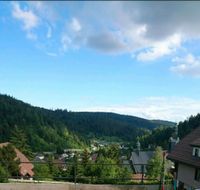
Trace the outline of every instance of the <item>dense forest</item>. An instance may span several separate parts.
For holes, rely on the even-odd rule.
[[[172,127],[157,127],[150,131],[145,131],[147,132],[143,135],[139,137],[140,142],[142,147],[147,149],[150,144],[154,149],[156,146],[160,146],[167,150],[168,146],[168,141],[169,139],[175,131],[176,130]],[[200,127],[200,114],[195,115],[197,116],[191,116],[187,119],[178,123],[178,136],[181,140],[183,138],[189,133],[193,130],[198,127]]]
[[[184,137],[194,129],[198,127],[200,127],[200,114],[195,115],[197,116],[191,116],[187,119],[184,121],[179,123],[178,126],[178,134],[181,139]]]
[[[53,111],[40,108],[37,108],[8,96],[4,95],[0,95],[0,142],[10,141],[16,130],[20,130],[24,132],[27,139],[27,143],[31,146],[32,151],[41,151],[39,150],[48,151],[52,151],[69,147],[73,147],[74,148],[79,147],[83,147],[86,142],[75,134],[75,133],[68,131],[67,126],[65,125],[56,118]]]
[[[162,124],[156,121],[156,122],[132,116],[122,115],[113,113],[95,112],[69,112],[61,110],[55,110],[55,113],[57,117],[61,121],[72,131],[76,132],[82,136],[87,137],[94,137],[111,136],[120,138],[125,141],[131,141],[137,137],[143,135],[146,130],[151,130],[162,125]],[[167,124],[163,126],[174,126],[174,123],[167,123]]]
[[[164,128],[173,126],[175,123],[159,121],[153,121],[131,116],[120,115],[120,114],[96,112],[73,112],[65,110],[51,110],[35,107],[7,95],[0,95],[0,142],[10,141],[18,129],[24,132],[23,136],[26,136],[27,142],[33,151],[41,151],[60,150],[64,148],[70,148],[85,147],[88,143],[88,139],[106,136],[119,138],[124,141],[134,141],[137,136],[143,136],[149,131],[155,129],[161,125],[165,125]]]

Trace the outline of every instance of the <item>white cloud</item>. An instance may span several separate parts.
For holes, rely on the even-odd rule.
[[[83,45],[84,41],[84,31],[82,34],[82,26],[80,22],[77,18],[73,17],[70,22],[65,22],[62,34],[61,35],[61,46],[62,52],[65,52],[70,49],[76,50],[80,48]]]
[[[26,35],[27,38],[31,40],[36,40],[37,39],[37,35],[34,33],[30,31],[28,31]]]
[[[69,48],[71,45],[72,41],[70,37],[66,34],[63,34],[61,38],[62,50],[64,52],[66,52]]]
[[[146,51],[145,52],[143,51],[137,55],[137,60],[142,61],[152,61],[159,58],[164,56],[167,55],[171,54],[172,52],[177,51],[175,50],[181,46],[181,36],[177,34],[176,34],[172,36],[171,36],[165,40],[160,42],[155,43],[155,45],[153,47]]]
[[[174,58],[173,61],[176,65],[171,67],[170,70],[181,75],[186,75],[196,77],[200,77],[200,58],[198,57],[193,56],[192,54],[188,54],[187,56],[181,58],[179,57]]]
[[[82,27],[78,19],[76,18],[72,18],[70,25],[70,27],[73,31],[78,32],[82,29]]]
[[[81,20],[85,27],[81,29],[81,35],[85,37],[87,43],[85,45],[90,48],[106,53],[115,53],[113,54],[124,53],[137,54],[135,56],[138,60],[147,61],[156,59],[171,54],[181,47],[182,36],[188,36],[193,33],[185,29],[185,25],[184,21],[180,22],[181,18],[185,18],[183,13],[184,11],[182,4],[167,2],[162,3],[160,2],[150,2],[145,3],[137,2],[106,2],[106,6],[100,3],[89,3],[85,3],[84,9],[80,9],[79,12],[76,12],[77,16],[82,18]],[[186,19],[186,25],[192,25],[191,22],[196,23],[196,19],[190,20]],[[79,24],[76,24],[75,18],[72,23],[79,29]],[[162,14],[168,14],[172,11],[173,18],[171,15],[167,16]],[[183,6],[190,11],[191,7]],[[174,13],[178,15],[178,19],[174,17]],[[177,10],[172,7],[177,6],[179,9]],[[171,22],[173,27],[169,26],[169,21]],[[81,15],[86,15],[83,17],[79,16]],[[107,34],[109,34],[109,38],[107,38]],[[175,19],[177,23],[174,22]]]
[[[52,57],[57,57],[58,56],[57,53],[51,52],[46,52],[46,54]]]
[[[80,5],[79,2],[62,2],[58,4],[55,2],[35,1],[32,1],[25,3],[29,9],[24,10],[20,7],[21,3],[13,3],[13,17],[14,17],[23,22],[23,26],[25,30],[30,30],[37,27],[40,20],[42,24],[41,27],[48,23],[53,28],[49,28],[46,35],[47,38],[51,38],[52,35],[51,30],[57,28],[56,34],[60,35],[61,41],[61,46],[65,49],[87,47],[105,53],[119,54],[123,53],[134,54],[136,59],[140,61],[152,61],[167,55],[174,55],[177,49],[181,48],[183,40],[187,42],[192,39],[200,38],[200,26],[199,22],[200,12],[200,2],[183,2],[135,1],[126,1],[91,2],[86,1]],[[58,44],[57,37],[55,34],[55,44]],[[66,30],[66,20],[69,20]]]
[[[16,2],[13,3],[13,8],[12,13],[13,17],[23,22],[23,29],[29,31],[34,28],[38,26],[39,22],[39,18],[30,10],[25,10],[21,9],[20,5]]]
[[[127,105],[106,106],[102,106],[86,108],[81,109],[78,111],[95,111],[112,112],[136,116],[149,119],[159,119],[172,121],[176,121],[176,122],[185,120],[185,119],[191,115],[195,115],[200,112],[200,100],[198,100],[182,97],[147,97],[141,99],[134,103]]]
[[[91,2],[92,3],[86,3],[83,10],[79,10],[81,15],[87,15],[81,19],[86,22],[83,24],[88,26],[83,28],[90,28],[86,32],[83,31],[88,41],[95,35],[108,33],[112,33],[112,38],[117,40],[108,43],[108,47],[112,47],[112,51],[116,51],[116,53],[128,53],[132,54],[136,52],[136,54],[139,52],[138,56],[135,56],[140,60],[147,61],[156,59],[173,53],[181,47],[182,37],[187,40],[200,37],[200,27],[198,19],[200,3],[196,2],[189,3],[187,2],[182,3],[178,2],[107,2],[103,4]],[[103,49],[101,43],[95,44],[95,46],[90,45],[94,43],[87,43],[88,47],[108,53],[106,44],[104,44],[105,49]],[[120,50],[116,47],[123,42],[124,45]],[[99,41],[104,40],[104,38],[99,39]],[[118,33],[122,34],[119,37]]]
[[[34,10],[35,14],[36,12],[38,16],[39,15],[40,18],[46,21],[52,25],[54,25],[56,22],[58,18],[58,16],[55,4],[56,4],[58,3],[51,1],[53,2],[37,1],[28,1],[27,4],[28,5],[30,9]]]

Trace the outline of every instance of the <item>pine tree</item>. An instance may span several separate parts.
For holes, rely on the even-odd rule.
[[[23,153],[30,158],[32,157],[32,154],[30,146],[29,147],[27,137],[23,130],[19,129],[16,125],[15,128],[12,133],[12,135],[10,139],[10,142]]]
[[[87,149],[84,149],[82,157],[82,163],[84,167],[88,164],[89,160],[89,156],[90,158],[89,153]]]
[[[19,171],[19,162],[18,158],[16,161],[16,154],[14,149],[11,144],[8,144],[8,145],[1,148],[0,149],[0,161],[1,165],[3,168],[2,170],[1,168],[2,175],[5,174],[7,175],[8,174],[11,176],[17,176]]]

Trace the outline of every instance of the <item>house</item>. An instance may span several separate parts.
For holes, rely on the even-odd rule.
[[[134,169],[135,173],[138,174],[146,173],[146,166],[148,162],[152,157],[154,153],[154,151],[141,151],[140,148],[140,143],[138,140],[137,144],[137,148],[136,150],[132,152],[130,160]]]
[[[199,188],[200,186],[200,127],[198,127],[186,136],[178,143],[174,146],[173,150],[168,154],[167,158],[171,160],[175,163],[175,166],[174,177],[178,186],[178,189],[192,189]]]
[[[24,178],[32,178],[34,174],[33,169],[34,166],[33,165],[23,153],[16,148],[14,147],[15,152],[16,154],[16,158],[19,159],[20,162],[19,167],[19,175]],[[0,148],[1,148],[8,145],[9,144],[11,143],[7,142],[6,143],[2,143],[0,144]]]
[[[67,170],[67,166],[65,161],[62,159],[63,160],[57,159],[56,158],[53,162],[53,164],[59,168],[63,171],[66,171]]]
[[[144,166],[144,168],[143,172],[146,173],[146,166],[148,163],[148,162],[152,157],[154,153],[154,151],[133,151],[130,159],[132,163],[134,170],[136,174],[141,174],[142,172],[142,166]]]
[[[42,154],[40,153],[36,155],[33,161],[34,162],[44,162],[45,156]]]

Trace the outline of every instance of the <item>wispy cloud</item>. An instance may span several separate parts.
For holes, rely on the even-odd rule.
[[[177,65],[175,65],[170,68],[171,70],[172,71],[181,75],[184,75],[196,77],[200,77],[200,58],[198,57],[193,56],[195,55],[189,54],[184,57],[177,57],[173,59],[173,62]]]
[[[181,46],[181,36],[177,34],[176,34],[172,36],[171,36],[165,40],[160,42],[155,43],[155,45],[153,47],[146,51],[143,51],[137,55],[137,59],[140,61],[152,61],[157,59],[166,55],[168,55],[175,51],[177,51],[175,50]]]
[[[51,26],[48,25],[47,30],[46,38],[47,36],[47,38],[51,38],[52,36],[52,30]]]
[[[58,56],[57,53],[51,52],[46,52],[47,55],[53,57],[57,57]]]
[[[37,35],[31,31],[27,31],[26,37],[29,39],[34,40],[38,39],[37,38]]]
[[[73,17],[70,23],[70,27],[73,31],[78,32],[82,29],[82,27],[78,19],[74,17],[74,19]]]
[[[64,33],[61,38],[61,42],[62,46],[61,50],[64,52],[65,52],[70,48],[72,41],[70,37],[65,33]]]
[[[176,122],[184,120],[188,117],[193,114],[194,115],[200,112],[200,100],[198,100],[182,97],[148,97],[140,99],[139,100],[135,102],[128,105],[105,106],[102,106],[86,108],[78,111],[95,111],[112,112],[130,115],[136,116],[149,119],[160,119],[172,121],[176,121]]]
[[[13,2],[12,5],[13,5],[12,16],[23,23],[23,28],[27,33],[27,37],[31,39],[35,39],[36,38],[36,34],[33,34],[32,29],[36,28],[39,24],[39,17],[35,14],[34,14],[32,10],[24,10],[21,8],[19,3],[15,2]]]

